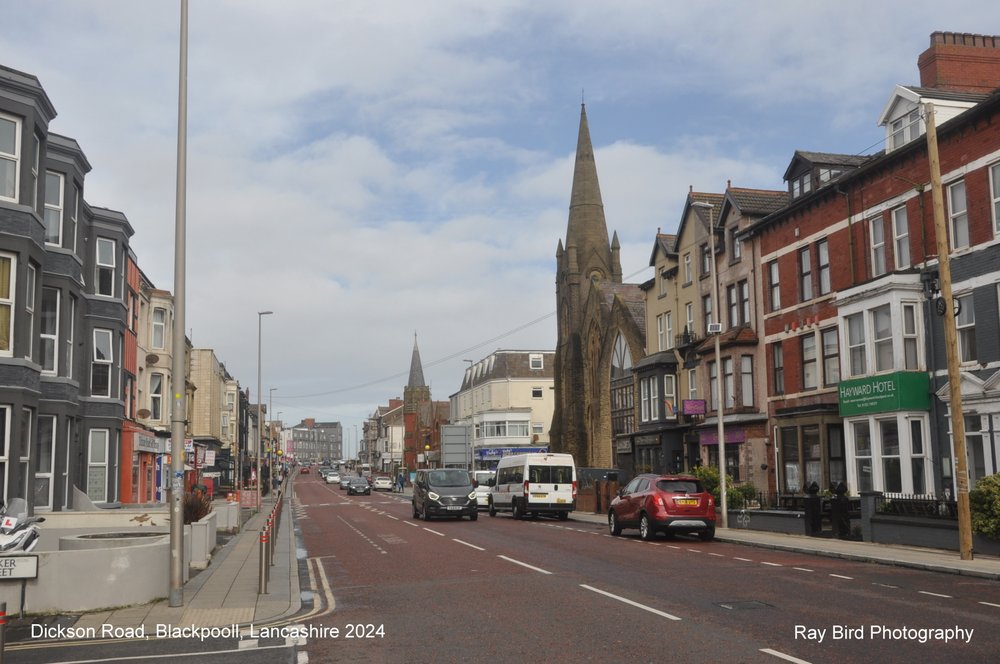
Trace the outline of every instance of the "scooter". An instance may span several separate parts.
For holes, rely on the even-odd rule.
[[[40,536],[40,530],[36,524],[45,521],[44,517],[35,516],[27,517],[28,507],[26,501],[22,498],[13,498],[0,511],[0,552],[29,552],[34,549]]]

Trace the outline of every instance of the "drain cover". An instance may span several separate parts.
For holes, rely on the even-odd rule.
[[[718,603],[717,605],[725,609],[732,610],[745,610],[765,608],[773,608],[772,605],[757,601],[732,601],[730,602],[726,602]]]

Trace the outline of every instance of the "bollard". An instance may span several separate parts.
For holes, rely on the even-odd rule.
[[[267,583],[268,579],[267,572],[267,565],[266,554],[268,546],[268,538],[266,529],[260,530],[259,549],[259,577],[258,594],[267,594]]]
[[[4,659],[5,641],[6,621],[7,623],[6,610],[6,602],[0,602],[0,664],[3,664]]]

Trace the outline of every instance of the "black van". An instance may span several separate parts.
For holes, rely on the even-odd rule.
[[[449,516],[458,517],[467,516],[474,521],[478,519],[478,511],[475,487],[469,471],[455,468],[417,470],[413,484],[412,505],[414,518],[421,518],[426,521],[433,516]]]

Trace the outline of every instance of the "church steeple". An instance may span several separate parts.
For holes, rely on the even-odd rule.
[[[426,387],[422,367],[417,341],[417,336],[414,332],[414,344],[412,353],[411,362],[407,387],[413,388],[422,387]]]
[[[614,272],[606,222],[585,106],[581,103],[581,113],[566,240],[566,247],[575,246],[580,269],[588,276],[595,269],[600,271],[602,279],[608,279]]]

